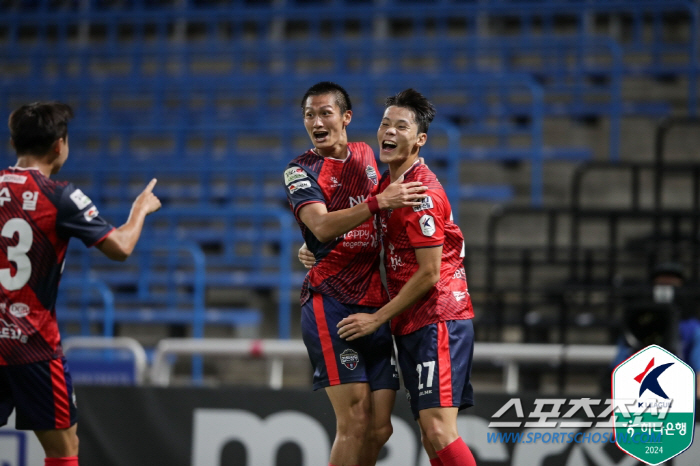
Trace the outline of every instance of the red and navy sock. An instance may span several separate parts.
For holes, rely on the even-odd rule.
[[[437,455],[441,461],[443,466],[476,466],[475,460],[469,448],[460,436],[450,444],[441,450],[437,451]]]
[[[52,458],[45,458],[45,466],[79,466],[78,459],[77,455],[72,457]]]

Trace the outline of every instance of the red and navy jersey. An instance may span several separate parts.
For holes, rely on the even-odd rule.
[[[406,335],[432,323],[453,320],[470,319],[474,316],[463,265],[464,249],[464,239],[459,227],[452,221],[452,210],[443,188],[434,173],[425,165],[417,162],[404,175],[405,182],[419,181],[428,188],[427,195],[420,206],[393,210],[384,210],[380,212],[388,287],[390,296],[394,298],[419,267],[415,253],[416,248],[443,247],[439,281],[418,302],[391,320],[392,332],[396,335]],[[387,188],[391,180],[387,171],[380,184],[380,192]]]
[[[52,181],[35,169],[10,168],[0,171],[0,287],[0,365],[15,365],[55,359],[62,356],[55,306],[57,292],[69,239],[76,236],[88,246],[94,245],[111,233],[113,227],[100,217],[97,209],[88,197],[70,183]]]
[[[324,203],[329,212],[346,209],[363,202],[378,189],[379,177],[373,150],[366,143],[348,143],[348,157],[343,160],[320,156],[312,149],[291,161],[284,173],[284,178],[288,199],[308,248],[316,256],[316,263],[307,275],[302,288],[301,300],[302,304],[309,298],[309,290],[332,297],[342,303],[379,307],[387,301],[386,293],[382,287],[379,269],[379,256],[381,245],[379,240],[376,217],[371,218],[351,231],[328,242],[320,242],[299,218],[299,212],[302,207],[311,203]]]

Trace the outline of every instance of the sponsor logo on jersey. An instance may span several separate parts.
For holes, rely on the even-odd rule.
[[[288,191],[289,189],[290,194],[292,194],[299,190],[304,189],[311,187],[311,185],[310,181],[302,181],[295,183],[288,186]]]
[[[0,183],[4,182],[11,183],[20,184],[24,184],[28,178],[25,176],[13,174],[6,174],[1,176],[0,177]]]
[[[378,178],[375,168],[370,165],[368,165],[365,170],[368,178],[374,185],[378,185]]]
[[[285,184],[287,185],[297,180],[307,178],[308,174],[302,168],[298,167],[292,167],[284,171],[284,176]]]
[[[427,197],[423,199],[420,206],[413,206],[413,211],[416,212],[431,209],[434,207],[432,199],[429,195]]]
[[[420,225],[422,233],[426,236],[433,236],[436,230],[435,225],[434,218],[429,215],[423,215],[419,220]]]
[[[452,293],[457,302],[458,301],[464,300],[466,296],[466,292],[464,291],[453,291]]]
[[[348,369],[353,370],[358,366],[359,362],[359,356],[357,352],[351,349],[346,349],[341,353],[340,358],[341,363]]]
[[[9,308],[9,313],[14,316],[18,318],[23,318],[30,314],[30,307],[23,303],[12,303]]]
[[[342,185],[335,176],[331,176],[330,179],[332,184],[331,185],[332,188],[338,187]]]
[[[4,320],[0,318],[0,339],[19,340],[21,343],[26,344],[28,340],[28,335],[23,334],[22,330],[18,328],[16,324],[13,324]]]
[[[99,215],[99,212],[97,208],[93,205],[92,207],[84,212],[84,216],[87,221],[90,221]]]
[[[70,198],[80,210],[81,210],[88,206],[92,202],[90,198],[86,195],[79,189],[77,189],[72,193],[70,194]]]

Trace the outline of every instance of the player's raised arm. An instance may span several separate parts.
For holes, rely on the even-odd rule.
[[[299,217],[319,241],[326,242],[346,233],[368,220],[371,216],[383,209],[396,209],[404,207],[420,206],[422,201],[426,196],[424,192],[428,189],[419,182],[404,183],[402,176],[389,185],[382,193],[372,196],[365,202],[346,209],[329,212],[323,203],[311,203],[301,208],[299,212]]]
[[[123,225],[116,229],[100,243],[96,247],[112,260],[123,261],[130,256],[134,248],[140,237],[144,222],[146,216],[160,209],[161,205],[160,201],[152,192],[157,181],[154,177],[149,183],[143,191],[137,197],[132,205],[131,211],[128,219]]]

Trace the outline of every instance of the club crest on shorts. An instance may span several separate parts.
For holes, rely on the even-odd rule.
[[[372,166],[368,165],[366,168],[366,173],[369,179],[374,185],[378,185],[378,179],[376,171]]]
[[[359,362],[359,356],[357,352],[352,349],[346,349],[341,353],[340,358],[341,363],[348,369],[353,370],[358,366]]]

